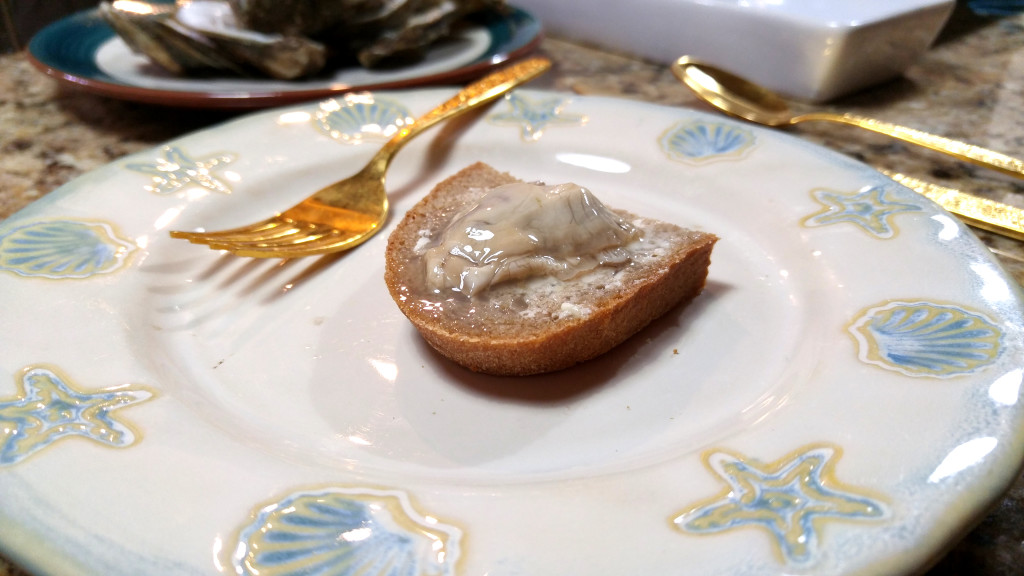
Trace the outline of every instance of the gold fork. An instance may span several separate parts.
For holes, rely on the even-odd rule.
[[[399,130],[375,155],[364,168],[353,176],[325,187],[296,205],[268,219],[245,226],[221,231],[201,232],[170,231],[171,236],[243,256],[266,258],[292,258],[336,252],[356,247],[377,232],[387,217],[388,203],[385,187],[385,175],[393,156],[411,139],[433,125],[483,105],[545,72],[552,65],[548,59],[536,57],[505,67],[467,86],[452,98]]]

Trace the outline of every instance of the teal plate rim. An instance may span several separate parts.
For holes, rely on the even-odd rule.
[[[486,28],[490,36],[490,45],[484,53],[468,64],[443,72],[417,77],[383,82],[290,90],[271,89],[224,93],[187,90],[168,90],[137,86],[119,80],[101,70],[96,63],[97,50],[116,34],[103,19],[97,8],[81,11],[54,22],[39,31],[29,42],[26,55],[34,67],[63,84],[107,97],[151,104],[197,108],[238,109],[256,109],[324,98],[351,91],[390,90],[421,86],[460,83],[479,76],[496,67],[527,55],[538,47],[543,37],[541,24],[533,15],[522,9],[510,6],[507,14],[475,15],[475,22]]]

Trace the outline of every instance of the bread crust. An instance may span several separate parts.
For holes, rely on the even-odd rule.
[[[442,355],[473,371],[499,375],[530,375],[564,369],[607,352],[667,312],[699,295],[705,285],[712,249],[718,237],[639,217],[622,211],[615,212],[639,223],[643,233],[671,239],[665,246],[641,264],[628,264],[625,271],[602,271],[612,282],[593,282],[593,286],[571,286],[575,279],[567,282],[564,297],[568,302],[543,297],[530,317],[512,311],[472,310],[468,314],[454,311],[459,307],[446,302],[426,303],[417,276],[425,273],[417,252],[425,237],[436,236],[458,212],[474,204],[486,190],[518,179],[477,162],[445,180],[406,214],[389,238],[386,254],[385,280],[393,299],[427,342]],[[562,315],[558,305],[585,309],[585,313]],[[509,292],[530,288],[499,285],[491,290]]]

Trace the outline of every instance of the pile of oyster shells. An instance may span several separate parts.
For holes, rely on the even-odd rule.
[[[505,8],[504,0],[178,0],[174,3],[116,0],[99,4],[100,13],[131,49],[176,75],[223,74],[292,80],[315,75],[331,61],[355,60],[364,67],[372,68],[409,60],[437,41],[451,34],[454,26],[468,15],[485,10],[501,10]]]

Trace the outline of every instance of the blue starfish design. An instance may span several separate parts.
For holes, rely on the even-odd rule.
[[[854,223],[879,238],[893,238],[897,232],[895,227],[889,220],[896,213],[922,211],[919,205],[900,202],[888,197],[885,189],[878,187],[867,187],[859,191],[847,194],[823,189],[812,190],[812,196],[826,208],[804,219],[804,225],[809,227],[824,226],[844,222]]]
[[[115,409],[147,400],[154,395],[151,391],[138,387],[122,387],[90,393],[76,391],[54,371],[43,367],[31,367],[26,369],[19,385],[19,395],[13,399],[0,402],[0,466],[14,465],[62,438],[77,436],[85,437],[112,447],[124,447],[135,443],[137,434],[131,427],[114,419],[111,413]]]
[[[511,111],[492,115],[489,119],[492,123],[500,125],[515,125],[521,127],[521,135],[524,140],[533,141],[539,140],[544,130],[551,125],[565,125],[582,126],[588,119],[582,115],[565,113],[565,108],[571,101],[561,98],[552,98],[534,102],[516,93],[512,93],[504,96],[511,107]]]
[[[809,446],[774,463],[765,464],[726,452],[712,452],[705,456],[705,464],[727,484],[726,488],[719,494],[675,518],[674,523],[684,531],[707,534],[749,526],[761,526],[771,533],[784,558],[792,562],[805,563],[812,559],[818,543],[821,524],[827,520],[880,519],[888,513],[882,504],[838,483],[834,478],[834,467],[840,449],[830,446]]]
[[[150,175],[153,183],[146,186],[145,190],[163,195],[173,193],[191,184],[213,191],[228,194],[232,193],[230,186],[214,175],[214,170],[235,160],[235,154],[218,154],[202,159],[194,159],[177,146],[167,146],[163,148],[164,157],[158,159],[153,163],[126,163],[125,168]]]

